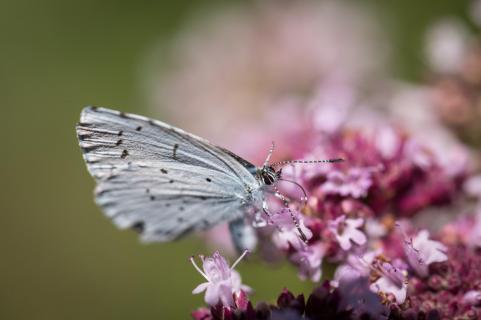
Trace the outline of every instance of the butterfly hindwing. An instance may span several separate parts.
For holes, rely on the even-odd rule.
[[[241,162],[235,157],[205,140],[163,123],[143,117],[102,108],[88,107],[82,111],[81,120],[77,128],[77,133],[89,172],[97,179],[96,200],[118,227],[125,228],[133,228],[141,232],[142,238],[147,241],[166,241],[174,239],[192,230],[204,229],[223,221],[228,221],[241,217],[244,213],[244,208],[251,201],[250,192],[257,187],[257,181],[246,166],[247,161]]]

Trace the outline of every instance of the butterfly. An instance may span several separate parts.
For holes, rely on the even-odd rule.
[[[274,148],[273,144],[263,165],[258,167],[225,149],[168,124],[141,116],[99,107],[86,107],[82,111],[76,130],[80,146],[89,172],[96,180],[95,196],[96,202],[117,227],[124,229],[130,228],[139,232],[144,242],[163,242],[175,240],[193,231],[204,230],[223,222],[228,222],[233,242],[238,250],[249,249],[255,245],[252,236],[252,223],[246,222],[251,214],[255,225],[262,224],[261,214],[271,216],[266,199],[267,192],[272,192],[288,206],[288,199],[279,192],[276,185],[282,178],[281,166],[292,163],[338,162],[343,159],[304,161],[286,161],[269,164]],[[301,236],[303,235],[295,221]]]

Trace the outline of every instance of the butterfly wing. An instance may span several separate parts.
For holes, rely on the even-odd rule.
[[[243,216],[246,207],[252,204],[252,191],[258,189],[258,183],[250,171],[255,167],[244,160],[200,138],[164,123],[139,116],[98,107],[87,107],[82,111],[77,133],[89,172],[97,180],[96,201],[103,209],[105,213],[119,228],[133,228],[141,232],[143,241],[167,241],[175,239],[192,230],[206,229],[222,221],[230,221]]]

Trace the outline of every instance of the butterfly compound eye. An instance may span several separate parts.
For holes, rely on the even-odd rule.
[[[271,185],[274,183],[278,180],[278,175],[276,172],[273,167],[269,166],[270,167],[263,167],[262,171],[261,172],[261,177],[265,185]]]

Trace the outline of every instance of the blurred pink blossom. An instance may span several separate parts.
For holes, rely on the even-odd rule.
[[[389,294],[393,295],[395,297],[395,301],[399,304],[401,304],[405,301],[407,294],[407,275],[406,271],[395,267],[393,264],[386,262],[374,260],[373,267],[379,276],[377,280],[371,284],[371,289],[378,293]]]
[[[352,246],[352,242],[358,245],[364,245],[367,240],[366,236],[363,232],[358,229],[364,225],[364,221],[362,218],[352,219],[348,218],[344,215],[334,220],[329,223],[329,228],[334,234],[342,249],[348,251]]]
[[[296,211],[292,209],[287,209],[283,208],[278,212],[271,216],[272,224],[278,228],[277,232],[274,233],[273,238],[274,243],[280,248],[286,250],[291,246],[298,250],[304,249],[305,245],[304,241],[302,240],[295,224],[291,215],[291,212],[294,216],[294,219],[298,220],[299,227],[302,232],[306,237],[307,241],[312,238],[312,232],[305,226],[304,222],[304,218],[301,214]]]
[[[405,251],[407,259],[410,265],[420,277],[424,277],[428,275],[428,269],[430,264],[437,262],[442,262],[447,260],[447,255],[444,253],[448,250],[442,243],[435,241],[429,239],[429,232],[426,230],[422,230],[411,240],[405,239]]]
[[[481,304],[481,291],[479,290],[472,290],[465,293],[465,295],[463,297],[463,302],[470,305],[477,306]]]
[[[380,253],[379,251],[366,251],[362,256],[358,256],[355,254],[351,254],[345,259],[345,263],[338,266],[334,275],[332,283],[336,286],[342,281],[350,280],[354,280],[358,278],[364,277],[368,277],[371,271],[371,265],[374,260]]]
[[[461,66],[467,49],[466,45],[469,34],[466,26],[460,21],[453,19],[446,18],[431,26],[426,35],[426,47],[425,49],[428,62],[433,70],[440,73],[452,73],[457,71]]]
[[[342,196],[350,196],[357,198],[365,197],[367,195],[368,191],[372,184],[371,176],[372,172],[371,168],[349,168],[346,173],[336,170],[331,170],[327,175],[327,181],[322,184],[321,191],[327,194],[338,194]]]
[[[145,86],[150,93],[151,104],[156,110],[174,123],[224,146],[244,156],[257,155],[243,144],[238,144],[240,131],[243,141],[265,141],[267,147],[273,138],[280,140],[276,130],[296,124],[288,118],[282,120],[278,118],[279,105],[291,101],[297,101],[325,86],[322,104],[327,103],[340,108],[347,108],[352,101],[352,86],[364,87],[379,74],[384,73],[387,57],[382,32],[369,11],[353,2],[331,1],[257,1],[249,4],[225,5],[199,14],[177,35],[169,49],[163,47],[152,53],[145,69],[149,69],[148,81]],[[277,126],[265,121],[275,116],[279,121]],[[166,61],[171,66],[165,69]],[[317,117],[317,122],[322,121],[322,117]],[[265,139],[268,132],[274,133]]]
[[[312,281],[317,282],[320,280],[322,273],[321,265],[325,250],[323,245],[318,244],[316,245],[308,246],[304,246],[299,250],[292,254],[290,258],[293,263],[298,266],[299,270],[299,277],[303,280],[308,279]]]

